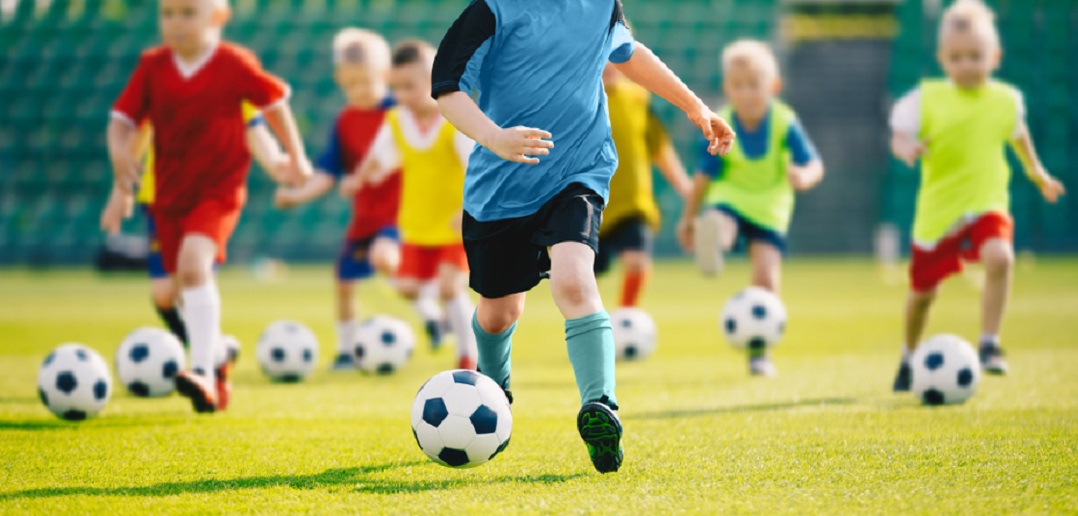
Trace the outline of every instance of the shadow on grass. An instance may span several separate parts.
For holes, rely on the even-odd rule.
[[[81,422],[71,422],[54,418],[11,421],[0,420],[0,432],[9,431],[35,431],[68,430],[103,428],[145,428],[149,426],[161,426],[183,424],[189,421],[184,418],[155,418],[149,424],[145,418],[119,417],[104,417]]]
[[[377,494],[413,493],[449,489],[477,484],[475,480],[464,477],[450,479],[409,481],[369,478],[370,475],[398,468],[422,465],[428,462],[408,462],[372,466],[330,469],[323,472],[309,475],[287,475],[247,477],[223,480],[211,479],[186,482],[173,482],[137,487],[100,488],[90,487],[55,487],[31,489],[0,494],[0,503],[10,500],[45,498],[85,495],[96,496],[137,496],[152,497],[191,494],[201,494],[250,489],[285,487],[296,489],[313,489],[335,487],[355,487],[355,492]],[[554,484],[569,481],[584,474],[564,475],[509,476],[482,480],[483,483],[501,483],[524,482],[532,484]]]
[[[819,398],[787,402],[734,406],[648,412],[637,414],[628,414],[622,417],[627,420],[666,419],[689,417],[700,417],[724,414],[737,413],[779,411],[807,407],[851,405],[858,400],[851,398]]]

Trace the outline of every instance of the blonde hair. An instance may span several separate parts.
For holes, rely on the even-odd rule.
[[[777,61],[769,45],[761,41],[746,39],[740,39],[731,43],[724,48],[721,58],[721,63],[724,74],[729,72],[735,66],[746,66],[766,76],[770,79],[776,79],[780,76]]]
[[[377,70],[385,70],[389,68],[390,56],[389,46],[385,39],[378,34],[368,30],[353,28],[345,28],[337,33],[333,41],[333,59],[335,65],[367,65]]]
[[[995,25],[995,13],[981,0],[957,0],[943,12],[938,37],[942,40],[946,35],[956,32],[963,32],[979,30],[987,37],[994,46],[999,47],[999,35]]]

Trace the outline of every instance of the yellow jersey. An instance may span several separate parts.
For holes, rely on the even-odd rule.
[[[438,125],[423,133],[411,112],[400,106],[387,111],[382,132],[373,145],[375,156],[389,154],[389,159],[377,158],[383,166],[399,165],[402,183],[398,223],[402,241],[408,244],[423,246],[440,246],[460,243],[462,239],[458,225],[463,205],[463,191],[468,151],[475,144],[459,133],[448,121],[439,118]]]
[[[642,217],[657,231],[660,221],[660,212],[653,193],[652,168],[652,158],[668,141],[668,137],[661,123],[649,108],[651,94],[644,88],[626,79],[621,79],[606,85],[612,136],[617,150],[619,163],[610,183],[610,192],[600,231],[601,235],[609,231],[627,218]]]
[[[148,123],[144,123],[140,130],[140,149],[146,149],[143,160],[143,171],[136,200],[139,204],[150,205],[154,202],[155,192],[154,169],[154,153],[152,143],[152,126]],[[253,127],[262,122],[261,114],[254,106],[246,101],[242,101],[242,110],[244,121],[248,128]]]

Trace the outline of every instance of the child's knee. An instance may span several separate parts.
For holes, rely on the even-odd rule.
[[[490,302],[481,302],[476,315],[479,325],[487,334],[500,334],[507,330],[518,321],[524,310],[524,299],[521,295],[520,298],[506,299]]]
[[[398,293],[407,299],[414,300],[418,298],[420,289],[420,284],[414,280],[400,280],[397,285],[397,289]]]
[[[650,261],[646,253],[639,251],[631,251],[622,254],[621,259],[625,272],[632,274],[640,274],[646,272],[650,266]]]
[[[160,279],[158,280],[153,280],[151,286],[151,294],[152,300],[155,306],[162,309],[172,309],[175,305],[176,293],[171,279]]]
[[[927,307],[931,305],[938,295],[938,288],[931,288],[931,289],[920,291],[912,291],[910,295],[910,300],[911,304],[917,307]]]
[[[588,304],[593,304],[598,300],[599,294],[594,279],[589,277],[583,277],[578,275],[559,279],[552,278],[551,287],[554,295],[561,303],[573,306],[580,306]]]
[[[986,243],[981,252],[981,260],[988,275],[1003,275],[1008,273],[1013,266],[1014,262],[1014,254],[1011,246],[1001,241],[997,240]]]
[[[181,287],[187,288],[200,286],[210,281],[212,274],[212,266],[209,271],[199,260],[190,259],[192,260],[181,260],[178,264],[176,274],[177,279]]]

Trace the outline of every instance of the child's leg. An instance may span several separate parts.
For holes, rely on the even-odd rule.
[[[474,308],[467,293],[465,285],[467,274],[454,264],[442,262],[439,266],[439,294],[444,306],[452,331],[457,337],[457,355],[460,360],[460,367],[467,368],[475,365],[474,361],[477,354],[475,337],[471,327],[471,320]]]
[[[552,293],[556,304],[566,319],[565,327],[568,352],[583,403],[602,401],[616,410],[614,366],[615,358],[613,336],[609,315],[604,311],[593,271],[594,252],[590,246],[576,242],[563,242],[554,245],[550,250],[551,264],[550,278]]]
[[[620,257],[624,271],[623,285],[620,300],[620,307],[633,307],[637,305],[640,294],[646,282],[651,270],[651,255],[645,250],[632,250],[621,252]]]
[[[921,339],[928,320],[930,308],[937,296],[938,289],[934,287],[925,291],[911,290],[906,303],[904,336],[905,342],[904,358],[911,354]]]
[[[752,284],[778,294],[780,285],[782,251],[770,243],[762,241],[754,241],[750,244],[749,251],[752,262]]]
[[[511,369],[511,358],[512,336],[515,331],[517,321],[523,312],[526,297],[523,292],[498,298],[480,297],[479,301],[472,319],[472,327],[475,337],[478,355],[478,369],[504,388],[508,388]]]
[[[192,370],[212,381],[215,379],[215,351],[220,335],[220,300],[213,276],[213,265],[217,250],[217,243],[211,238],[198,234],[191,233],[184,236],[180,245],[177,266],[177,277],[182,290],[181,294],[185,319],[190,338]]]
[[[718,239],[721,252],[728,252],[732,250],[737,241],[739,234],[739,225],[737,220],[729,214],[720,210],[715,210],[718,214]]]
[[[185,324],[176,305],[176,287],[172,278],[167,276],[161,277],[155,277],[151,279],[151,295],[156,311],[171,333],[177,337],[186,349],[188,345],[188,338]]]
[[[985,268],[986,281],[982,297],[982,340],[988,339],[997,345],[1003,317],[1010,290],[1014,259],[1014,255],[1011,243],[1003,239],[990,239],[983,244],[980,251],[981,260]]]
[[[399,244],[394,238],[381,237],[377,237],[371,245],[370,254],[370,260],[372,265],[377,272],[387,277],[392,278],[396,275],[401,259],[401,253]]]
[[[338,355],[346,355],[351,356],[356,327],[355,314],[355,282],[347,279],[338,279],[336,287]]]

